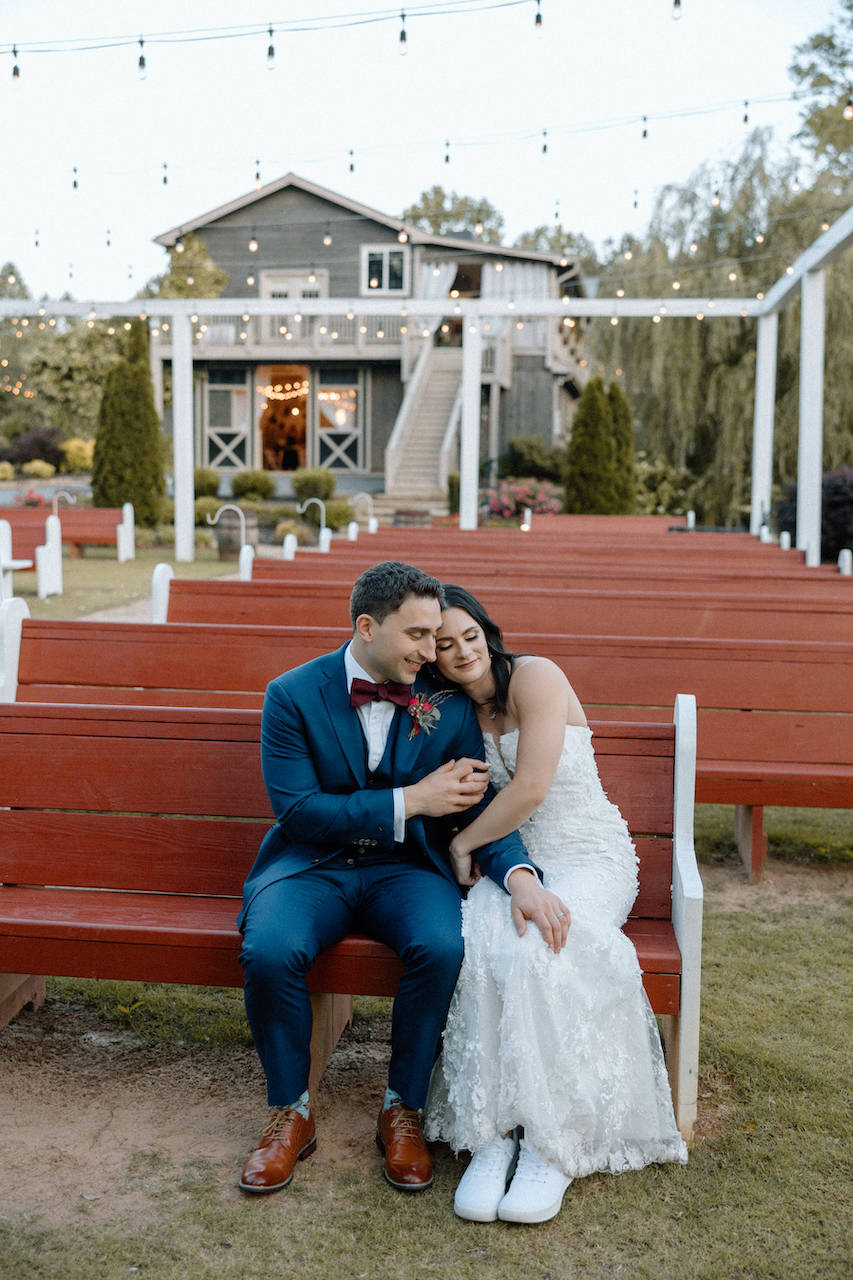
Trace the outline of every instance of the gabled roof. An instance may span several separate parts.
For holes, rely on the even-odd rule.
[[[397,232],[405,231],[410,243],[475,253],[490,257],[512,258],[545,263],[567,271],[577,263],[559,255],[483,242],[475,239],[434,235],[400,218],[391,216],[289,172],[280,178],[195,218],[181,224],[155,237],[154,242],[167,247],[174,245],[180,235],[195,231],[215,221],[252,205],[289,187],[295,188]]]

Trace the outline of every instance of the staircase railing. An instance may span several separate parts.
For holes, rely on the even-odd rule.
[[[447,490],[448,477],[451,472],[459,470],[459,451],[458,440],[461,423],[463,395],[461,382],[454,400],[441,446],[438,472],[440,488]]]
[[[391,490],[396,482],[398,473],[415,419],[424,386],[427,379],[433,349],[431,343],[426,342],[419,354],[411,375],[407,383],[403,399],[390,437],[385,452],[385,491]]]

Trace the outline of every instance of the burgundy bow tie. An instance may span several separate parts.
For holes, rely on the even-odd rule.
[[[407,707],[411,699],[411,691],[410,686],[400,683],[389,682],[379,685],[361,678],[355,677],[352,682],[350,692],[350,704],[355,708],[374,700],[383,700],[392,702],[400,706]]]

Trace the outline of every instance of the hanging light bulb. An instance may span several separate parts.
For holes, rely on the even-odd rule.
[[[711,203],[714,208],[720,207],[721,200],[718,188],[714,193]]]
[[[184,240],[183,242],[182,234],[179,232],[174,248],[176,253],[183,253],[185,249]]]
[[[694,241],[690,245],[688,250],[691,255],[695,255],[698,251],[698,243]]]
[[[191,274],[187,274],[186,281],[187,285],[192,286],[195,282],[195,277]]]
[[[168,185],[168,166],[167,162],[163,162],[162,167],[162,185]]]
[[[447,139],[445,143],[445,147],[444,164],[450,164],[450,143]]]
[[[821,229],[824,233],[830,229],[830,223],[827,221],[823,221],[821,224]]]
[[[799,180],[798,175],[795,175],[792,184],[792,188],[791,188],[794,193],[798,193],[801,188]]]
[[[72,190],[78,190],[78,170],[75,165],[72,169]]]
[[[309,271],[308,280],[309,284],[315,284],[317,279],[315,269],[313,265],[312,265]]]
[[[246,282],[247,286],[252,287],[255,283],[255,277],[252,275],[248,275],[246,278]]]
[[[625,296],[625,292],[624,288],[620,286],[616,291],[616,295],[618,298],[622,298]]]
[[[744,126],[748,126],[749,122],[749,105],[748,100],[744,100],[744,111],[743,118],[742,122]]]
[[[16,46],[13,45],[13,65],[12,76],[13,80],[18,80],[20,77],[20,71],[17,59],[18,59],[18,52]]]
[[[536,0],[537,10],[534,21],[534,25],[537,30],[542,29],[543,21],[541,11],[541,0]]]
[[[484,225],[481,219],[478,218],[474,225],[474,234],[479,237],[483,234],[484,230]]]
[[[34,247],[37,248],[39,247],[39,230],[36,228],[34,238]]]
[[[269,43],[267,51],[267,59],[266,66],[268,71],[275,71],[275,50],[273,40],[273,28],[271,25],[268,30],[269,39]]]
[[[765,237],[763,233],[760,232],[755,235],[755,243],[759,245],[763,244],[765,240]]]
[[[354,160],[354,154],[353,150],[349,150],[349,172],[353,173],[355,169]]]
[[[147,76],[147,68],[146,59],[144,53],[144,41],[140,36],[139,43],[139,47],[140,51],[137,66],[137,72],[139,80],[145,80]]]
[[[333,242],[333,238],[328,223],[326,230],[323,236],[323,245],[326,247],[330,247]]]
[[[106,229],[106,247],[111,247],[111,233],[110,229]]]
[[[634,188],[633,204],[633,208],[636,210],[638,207],[638,189]]]
[[[548,150],[548,144],[547,139],[548,135],[547,130],[542,130],[542,140],[541,150],[542,154],[547,154]]]
[[[673,7],[672,16],[673,20],[679,20],[682,16],[681,0],[673,0]]]
[[[647,120],[647,116],[642,116],[642,123],[643,127],[641,136],[643,140],[647,140],[648,136]]]
[[[256,159],[255,182],[255,188],[256,190],[260,189],[261,184],[260,169],[260,163],[259,159]]]
[[[672,287],[674,291],[680,290],[681,285],[679,280],[674,280],[672,283]]]
[[[847,121],[853,121],[853,95],[849,94],[844,108],[842,112],[843,119]]]
[[[408,239],[408,235],[407,231],[402,227],[398,232],[397,238],[399,243],[403,244],[407,243]]]
[[[253,229],[251,237],[248,243],[248,250],[250,253],[254,253],[258,251],[259,246]]]
[[[633,256],[632,250],[628,249],[623,252],[623,257],[625,261],[631,261]]]
[[[733,270],[728,273],[728,280],[732,283],[736,282],[737,278],[737,273]]]
[[[407,52],[407,34],[405,24],[405,12],[401,10],[401,29],[399,35],[399,52],[401,56],[405,56]]]

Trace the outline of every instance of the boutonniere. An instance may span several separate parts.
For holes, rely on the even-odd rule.
[[[410,741],[422,728],[427,735],[435,728],[442,715],[438,705],[451,695],[452,690],[445,690],[430,694],[420,692],[410,698],[407,710],[413,721],[408,737]]]

